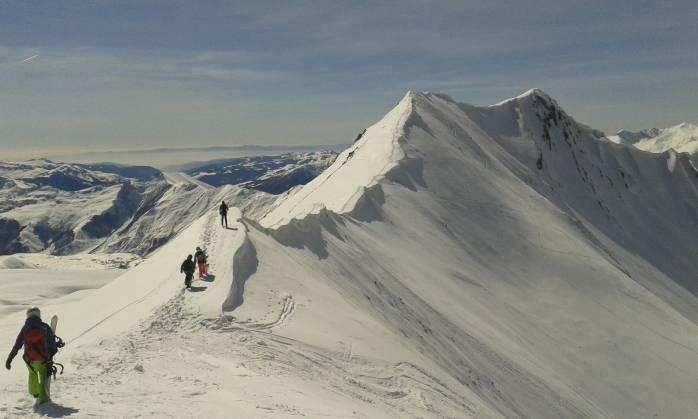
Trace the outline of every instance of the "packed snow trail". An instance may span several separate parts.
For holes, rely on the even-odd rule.
[[[46,306],[46,313],[61,312],[62,332],[69,344],[57,358],[66,365],[66,373],[53,383],[54,403],[36,409],[36,414],[111,417],[229,417],[229,411],[243,417],[394,417],[395,411],[406,417],[438,416],[455,417],[470,409],[458,396],[420,367],[408,362],[394,364],[353,353],[349,350],[331,350],[280,336],[297,309],[293,296],[278,288],[278,296],[255,306],[264,312],[259,318],[235,319],[234,313],[220,316],[225,301],[234,290],[233,264],[237,252],[246,240],[246,226],[238,221],[240,212],[231,207],[228,230],[222,227],[216,213],[205,216],[142,264],[93,295],[69,307]],[[198,244],[202,244],[209,256],[210,276],[194,282],[192,291],[184,291],[182,277],[178,272],[179,262]],[[24,371],[19,371],[12,381],[3,381],[3,387],[13,407],[2,411],[8,416],[24,417],[32,411],[31,402],[24,392]],[[94,312],[89,320],[78,313]]]
[[[460,104],[443,95],[409,93],[398,106],[341,155],[325,175],[279,198],[267,212],[262,204],[255,216],[230,212],[231,229],[222,228],[214,208],[142,264],[78,302],[47,306],[45,313],[57,312],[65,322],[64,334],[75,342],[60,356],[69,369],[54,385],[56,415],[171,417],[499,417],[690,417],[698,408],[693,392],[698,374],[698,302],[695,295],[697,271],[692,261],[696,251],[698,175],[685,156],[671,152],[655,155],[611,144],[595,131],[572,120],[543,92],[534,90],[486,109]],[[184,291],[178,264],[201,243],[207,248],[213,276],[194,283],[194,292]],[[32,412],[23,388],[23,370],[0,376],[4,410],[9,416]],[[21,313],[0,320],[0,331],[12,335],[23,319]]]

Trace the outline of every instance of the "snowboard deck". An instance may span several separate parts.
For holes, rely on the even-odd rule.
[[[51,376],[52,375],[48,374],[44,386],[46,394],[48,397],[49,401],[51,401],[50,386],[51,388]],[[57,329],[58,317],[57,315],[53,315],[50,321],[50,326],[55,336],[55,334]]]
[[[54,334],[56,333],[58,318],[58,316],[57,315],[53,315],[50,322],[50,326]]]

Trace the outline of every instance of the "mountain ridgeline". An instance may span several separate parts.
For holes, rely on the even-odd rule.
[[[679,152],[685,152],[695,156],[698,154],[698,126],[684,122],[677,125],[663,129],[653,128],[634,132],[632,131],[622,130],[613,135],[608,137],[611,141],[622,144],[633,145],[642,150],[654,152],[661,152],[673,149]]]
[[[446,95],[412,92],[313,181],[279,198],[270,211],[251,221],[244,254],[253,254],[252,266],[237,281],[258,284],[254,295],[272,278],[284,277],[284,286],[311,289],[321,277],[344,299],[353,302],[349,319],[367,312],[387,331],[403,347],[426,359],[424,366],[457,396],[447,403],[464,403],[469,416],[537,417],[690,416],[696,406],[690,393],[698,373],[695,338],[698,319],[698,241],[698,173],[686,155],[674,151],[651,153],[610,142],[600,132],[575,121],[554,100],[538,89],[486,108],[458,103]],[[313,325],[316,334],[334,336],[337,316],[323,326]],[[308,304],[304,309],[310,319],[325,317],[319,304]],[[246,303],[236,308],[236,316],[245,318]]]
[[[193,409],[219,412],[230,393],[254,417],[264,400],[292,404],[307,396],[309,416],[350,412],[365,417],[466,417],[483,418],[694,417],[698,407],[694,389],[698,372],[698,174],[688,155],[671,149],[656,154],[611,141],[600,132],[578,122],[545,93],[536,89],[486,108],[459,103],[444,94],[410,93],[338,156],[297,157],[296,163],[281,157],[222,162],[182,173],[119,172],[43,162],[1,165],[0,238],[5,251],[89,252],[135,252],[145,255],[160,247],[139,265],[80,300],[59,306],[75,365],[88,359],[122,367],[101,369],[102,383],[122,382],[112,400],[121,401],[126,393],[155,411],[182,407],[168,398],[148,398],[151,386],[176,398],[193,384],[209,387],[191,399]],[[215,279],[194,292],[184,292],[174,277],[183,255],[202,242]],[[96,385],[91,368],[71,383],[75,395],[87,393]],[[230,205],[230,228],[222,228],[215,209],[223,198]],[[275,178],[287,190],[275,195],[251,188]],[[296,164],[313,166],[314,177],[297,176]],[[162,369],[175,364],[183,369],[164,381]],[[130,405],[116,402],[113,408],[128,416]],[[211,186],[232,181],[245,185]],[[283,413],[305,414],[295,407]]]
[[[222,200],[227,198],[233,204],[251,211],[262,202],[270,201],[272,197],[252,197],[257,190],[277,194],[309,181],[335,160],[336,152],[311,152],[262,157],[253,157],[227,160],[223,163],[204,163],[188,171],[195,177],[167,177],[159,170],[145,166],[127,166],[107,163],[97,164],[81,164],[59,163],[41,159],[18,163],[0,163],[0,254],[45,252],[60,255],[82,252],[124,252],[148,255]]]
[[[186,173],[195,178],[210,185],[218,187],[223,185],[232,184],[273,194],[282,194],[293,187],[306,184],[333,163],[338,153],[331,151],[320,151],[318,152],[291,153],[274,156],[250,156],[216,161],[185,170]]]

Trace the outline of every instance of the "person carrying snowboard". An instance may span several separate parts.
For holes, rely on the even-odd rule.
[[[193,277],[195,270],[195,265],[193,260],[193,256],[190,254],[187,258],[182,264],[180,269],[180,273],[185,273],[185,280],[184,280],[186,288],[190,288]]]
[[[42,321],[40,310],[36,307],[26,310],[27,318],[6,361],[5,367],[10,371],[12,362],[22,345],[24,349],[23,358],[29,371],[28,388],[30,394],[41,404],[50,401],[49,389],[48,389],[53,357],[58,350],[57,340],[50,326]]]
[[[223,201],[219,208],[219,213],[221,216],[221,225],[226,227],[224,228],[228,228],[228,224],[227,219],[228,208],[227,204]]]
[[[199,269],[199,278],[203,278],[207,273],[207,257],[205,251],[198,247],[197,248],[194,257]]]

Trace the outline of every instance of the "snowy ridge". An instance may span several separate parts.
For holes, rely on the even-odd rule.
[[[543,95],[548,96],[540,89],[536,88],[532,88],[517,96],[512,98],[505,99],[489,107],[497,107],[518,101],[534,95]],[[454,101],[452,99],[448,98],[450,101]]]
[[[182,173],[163,173],[153,168],[107,164],[82,165],[51,162],[47,160],[34,160],[20,163],[0,163],[0,254],[11,254],[25,252],[42,252],[59,255],[93,252],[113,253],[118,252],[135,253],[144,257],[166,242],[213,207],[224,196],[229,196],[234,204],[251,213],[258,207],[265,205],[272,197],[228,185],[216,188]]]
[[[290,196],[281,200],[279,205],[261,220],[263,226],[279,226],[294,218],[299,218],[318,211],[323,208],[340,213],[351,210],[365,189],[376,183],[380,177],[389,171],[404,155],[398,143],[403,134],[402,130],[412,111],[412,98],[414,93],[408,92],[395,108],[388,113],[381,121],[368,128],[361,138],[338,156],[333,165],[304,187],[291,191]],[[341,170],[343,176],[333,176]]]
[[[372,127],[321,176],[283,200],[249,232],[260,266],[292,264],[274,249],[280,244],[303,263],[290,271],[260,267],[247,281],[247,287],[276,287],[265,278],[283,277],[305,283],[318,272],[347,300],[366,303],[361,306],[406,345],[429,358],[426,362],[447,373],[474,412],[491,409],[505,416],[595,416],[634,411],[641,416],[673,399],[676,416],[691,410],[694,404],[687,393],[667,393],[661,384],[649,391],[636,385],[647,380],[633,372],[620,378],[600,380],[595,368],[582,373],[570,368],[569,360],[584,363],[589,356],[583,348],[604,336],[625,348],[617,353],[600,351],[593,356],[599,369],[632,359],[651,360],[657,352],[677,353],[691,373],[677,376],[659,365],[654,374],[686,386],[697,371],[688,365],[697,358],[698,349],[683,327],[696,330],[696,268],[690,263],[696,251],[698,175],[685,156],[670,152],[653,155],[603,142],[603,133],[573,121],[552,98],[537,89],[485,109],[456,103],[446,95],[409,93],[383,120]],[[614,389],[631,386],[646,400],[636,405]],[[648,330],[673,330],[671,340],[656,340]],[[618,332],[637,322],[653,325],[644,331],[634,329],[619,336]],[[288,326],[288,334],[306,342],[313,338]],[[237,309],[238,317],[255,312],[248,302]],[[625,307],[605,315],[593,307]],[[638,310],[641,305],[651,305],[661,316]],[[603,330],[595,329],[590,317],[606,324]],[[641,341],[655,349],[649,350],[627,343]],[[334,336],[334,327],[326,327],[322,336]],[[589,336],[579,347],[579,336]]]
[[[693,392],[698,370],[698,309],[695,259],[698,228],[698,174],[683,153],[652,154],[603,140],[602,134],[573,120],[554,100],[537,89],[488,108],[457,103],[446,95],[410,93],[316,179],[269,202],[250,204],[250,211],[231,209],[229,229],[221,228],[213,207],[137,267],[77,302],[49,304],[43,312],[61,312],[70,346],[61,357],[72,373],[56,383],[57,415],[76,405],[86,415],[163,417],[225,417],[233,410],[242,417],[541,417],[690,417],[698,408]],[[212,275],[195,282],[192,292],[182,292],[178,264],[201,243],[208,251]],[[6,408],[2,412],[24,416],[29,408],[18,368],[0,378]],[[11,335],[23,315],[18,313],[0,320],[0,332]],[[95,388],[105,389],[86,403],[83,396]],[[183,180],[179,194],[195,188]]]
[[[335,160],[337,153],[333,151],[319,151],[303,153],[292,153],[275,156],[251,156],[212,162],[194,167],[187,170],[188,174],[195,178],[213,186],[220,186],[228,184],[235,184],[246,188],[260,190],[268,193],[277,194],[285,192],[293,187],[307,183],[318,175]]]
[[[627,131],[623,130],[612,136],[608,136],[609,140],[622,144],[630,144],[642,150],[658,153],[673,149],[679,152],[684,152],[695,156],[698,152],[698,126],[684,122],[675,126],[663,129],[654,128],[636,132]]]

